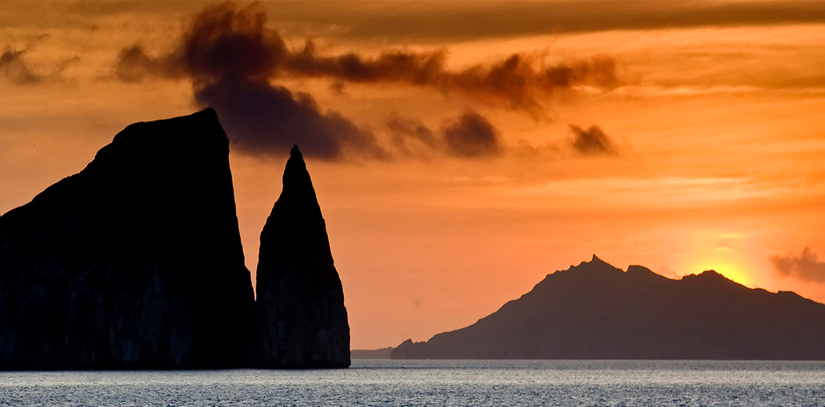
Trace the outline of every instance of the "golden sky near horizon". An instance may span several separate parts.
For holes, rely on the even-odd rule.
[[[24,204],[49,185],[80,170],[127,124],[188,114],[209,105],[215,106],[232,142],[230,156],[246,262],[254,275],[259,233],[280,191],[280,179],[291,142],[302,146],[327,225],[335,261],[344,286],[354,349],[396,346],[408,337],[420,342],[437,333],[464,327],[531,289],[549,273],[597,256],[620,268],[639,263],[671,279],[712,268],[749,287],[792,291],[825,303],[825,4],[812,1],[413,1],[264,2],[215,5],[203,2],[0,2],[0,214]],[[297,109],[287,119],[276,109]]]

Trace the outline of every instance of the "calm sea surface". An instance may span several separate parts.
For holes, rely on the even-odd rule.
[[[420,406],[708,406],[825,406],[825,362],[611,361],[401,361],[355,360],[351,369],[288,371],[242,370],[156,372],[0,372],[0,406],[267,406],[325,406],[368,405]]]

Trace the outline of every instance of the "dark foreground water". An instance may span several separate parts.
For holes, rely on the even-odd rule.
[[[0,372],[0,406],[336,406],[381,405],[404,406],[745,406],[825,406],[825,362],[573,361],[375,361],[356,360],[349,370],[270,371],[251,370],[152,372]]]

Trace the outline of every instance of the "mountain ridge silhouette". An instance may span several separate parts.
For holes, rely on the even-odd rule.
[[[393,359],[710,359],[825,360],[825,306],[789,292],[771,293],[762,289],[751,289],[735,282],[712,270],[674,280],[657,274],[642,266],[631,266],[625,271],[614,267],[594,255],[591,261],[549,274],[530,291],[519,298],[506,303],[497,311],[464,328],[438,334],[425,342],[406,341],[394,349],[391,355]]]

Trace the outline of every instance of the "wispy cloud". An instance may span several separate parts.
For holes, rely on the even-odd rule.
[[[816,253],[808,247],[805,247],[799,255],[789,254],[785,256],[776,255],[771,257],[771,261],[777,273],[784,277],[789,277],[804,281],[808,281],[825,284],[825,262],[819,261]]]
[[[79,60],[78,56],[63,59],[48,66],[38,66],[30,62],[28,58],[30,51],[36,44],[49,37],[49,34],[41,34],[30,39],[25,47],[21,49],[17,49],[11,46],[7,45],[0,56],[0,76],[13,83],[19,85],[34,85],[58,81],[63,79],[62,75],[67,68]]]
[[[25,85],[36,84],[42,82],[44,76],[34,70],[24,58],[25,50],[16,50],[8,46],[0,56],[0,74],[12,82],[18,84]]]
[[[605,0],[572,1],[567,0],[542,1],[426,2],[404,1],[369,7],[353,7],[351,2],[328,2],[322,8],[311,2],[293,2],[278,10],[278,15],[325,32],[331,31],[338,35],[354,38],[374,38],[378,36],[398,40],[439,41],[514,36],[545,35],[549,33],[578,33],[615,30],[638,30],[755,25],[806,24],[825,22],[825,6],[822,2],[805,0],[752,0],[738,1],[644,0],[625,1]]]
[[[616,208],[625,207],[655,209],[687,209],[712,208],[737,202],[750,202],[800,196],[801,191],[790,186],[742,177],[660,177],[646,178],[624,177],[561,179],[520,188],[519,195],[537,196],[560,200],[569,199],[581,200],[581,205],[593,205],[600,208],[606,205]]]

